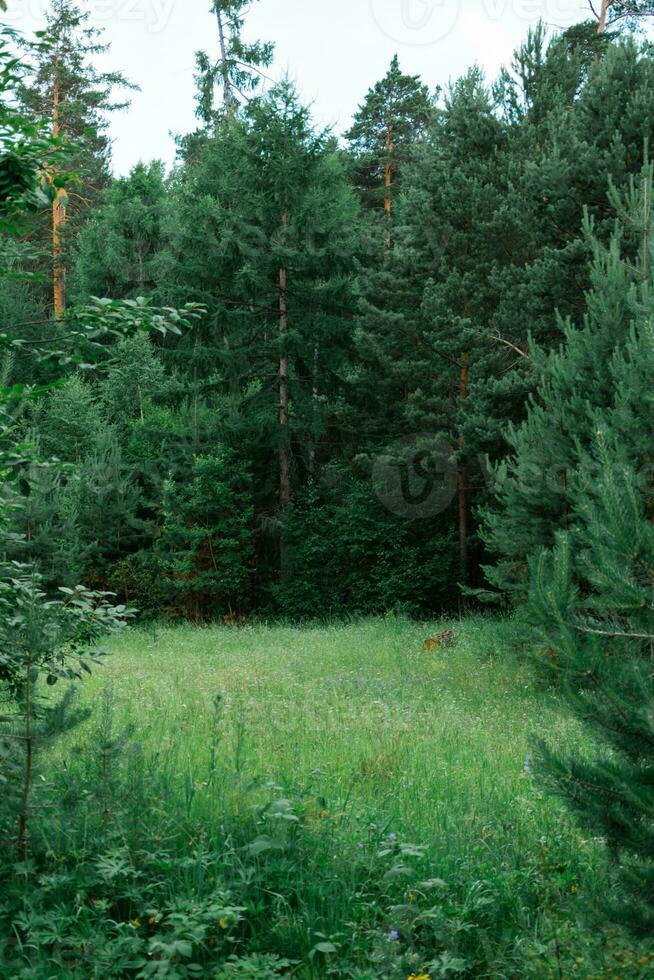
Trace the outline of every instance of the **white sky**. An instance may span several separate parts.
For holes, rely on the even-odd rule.
[[[539,18],[554,27],[566,27],[588,15],[586,0],[259,0],[253,3],[247,22],[247,36],[276,42],[276,61],[271,73],[275,78],[287,73],[298,82],[303,98],[313,104],[316,121],[343,131],[370,86],[384,74],[394,53],[398,53],[403,71],[420,74],[431,89],[460,75],[475,61],[492,77]],[[81,6],[91,13],[94,25],[104,28],[112,49],[107,66],[121,71],[141,87],[128,110],[113,118],[114,169],[123,175],[140,159],[160,158],[170,165],[175,157],[171,132],[184,133],[194,128],[194,53],[201,47],[215,54],[217,47],[215,21],[209,12],[210,0],[82,0]],[[48,0],[8,0],[8,22],[26,33],[41,28]]]

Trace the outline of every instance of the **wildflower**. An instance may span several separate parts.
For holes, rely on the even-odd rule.
[[[392,832],[388,834],[388,838],[387,839],[392,842],[396,841],[397,839],[397,834],[394,832]]]
[[[228,927],[228,922],[227,918],[223,917],[219,920],[218,925],[219,925],[221,929],[226,930]]]
[[[394,942],[399,940],[399,932],[396,930],[391,930],[388,934],[388,938],[389,940]]]
[[[141,920],[137,918],[134,919],[130,921],[133,928],[138,929],[141,927]]]
[[[151,925],[155,925],[157,922],[157,916],[155,915],[150,915],[148,919],[148,923]]]
[[[408,980],[431,980],[430,974],[426,974],[411,974],[408,978]]]

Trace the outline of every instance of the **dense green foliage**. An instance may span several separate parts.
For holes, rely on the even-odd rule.
[[[0,33],[0,876],[0,973],[9,977],[111,977],[325,977],[431,980],[443,976],[648,976],[654,908],[653,788],[654,370],[654,50],[637,30],[653,4],[602,1],[597,19],[552,36],[538,24],[493,85],[477,67],[434,95],[395,59],[364,98],[343,141],[318,130],[288,79],[262,89],[273,46],[244,40],[246,2],[215,0],[218,56],[198,53],[198,130],[179,138],[176,167],[142,162],[124,179],[111,177],[107,121],[124,77],[95,68],[103,40],[73,0],[53,0],[44,34],[33,42]],[[224,700],[211,689],[214,667],[202,665],[201,749],[184,755],[134,684],[139,665],[133,651],[126,663],[134,726],[120,727],[111,691],[91,724],[76,689],[99,655],[98,642],[138,613],[156,631],[164,618],[234,626],[265,617],[302,621],[383,613],[387,623],[328,635],[365,652],[365,663],[316,650],[321,683],[310,691],[287,672],[296,637],[311,646],[311,633],[283,633],[282,682],[257,674],[253,628],[167,632],[177,647],[155,666],[162,684],[195,642],[236,643],[253,673],[258,699],[229,721],[234,765],[224,762]],[[427,618],[480,599],[517,605],[519,625],[471,624],[430,638],[401,615]],[[289,767],[247,769],[247,732],[257,714],[275,752],[306,752]],[[341,736],[356,749],[354,709],[376,715],[362,757],[334,757]],[[509,737],[511,776],[498,765],[485,788],[483,768]],[[576,813],[576,825],[530,781],[532,770]],[[439,813],[439,827],[405,806],[410,798]],[[452,744],[466,744],[474,732],[474,757],[454,758]],[[274,689],[287,714],[280,723],[265,692]],[[390,658],[373,684],[377,644]],[[467,630],[476,631],[472,648],[450,652]],[[446,659],[468,673],[452,685]],[[488,661],[500,636],[506,663]],[[483,783],[472,795],[454,774]],[[347,687],[348,703],[332,697],[334,685]],[[538,746],[523,763],[529,733]],[[84,744],[68,752],[81,725]]]
[[[70,575],[104,586],[118,583],[144,608],[166,608],[177,614],[192,607],[161,600],[176,574],[164,554],[172,530],[167,508],[177,473],[192,480],[195,456],[208,457],[218,445],[252,481],[246,547],[233,550],[224,574],[240,589],[210,587],[193,612],[208,618],[263,609],[293,616],[405,606],[426,611],[457,607],[460,585],[484,586],[480,567],[489,557],[478,531],[478,512],[489,500],[489,470],[512,451],[511,425],[519,424],[540,376],[535,361],[565,339],[564,317],[582,318],[589,279],[589,222],[599,242],[609,242],[613,220],[608,181],[619,193],[642,168],[646,142],[653,135],[654,73],[649,47],[628,36],[599,37],[588,24],[551,39],[537,27],[493,88],[476,69],[452,85],[441,102],[432,100],[418,79],[402,74],[397,60],[360,106],[343,155],[330,135],[317,133],[288,82],[246,104],[211,111],[202,128],[181,141],[180,165],[169,179],[158,164],[142,165],[104,191],[70,244],[69,295],[82,303],[99,294],[132,300],[143,295],[160,304],[204,303],[207,314],[190,334],[151,346],[144,375],[132,368],[130,348],[116,348],[88,389],[97,431],[83,436],[85,463],[46,503],[48,534],[40,557],[44,564],[57,541],[70,542],[71,523],[86,537]],[[69,438],[59,439],[58,394],[25,421],[31,435],[69,464],[80,462]],[[528,549],[542,542],[517,510],[498,530],[524,558],[507,557],[524,588]],[[374,483],[380,460],[434,506],[415,509],[411,492],[400,515]],[[203,572],[193,557],[196,532],[190,526],[176,544],[180,566],[201,577],[189,590],[199,596]],[[39,308],[38,290],[7,285],[6,304]],[[329,555],[329,590],[321,587],[320,553]],[[97,474],[113,473],[100,502]],[[428,435],[433,445],[422,454],[411,440]],[[377,529],[366,545],[354,544],[367,525]],[[237,40],[241,19],[235,4],[230,30]],[[93,497],[106,525],[90,518]],[[10,372],[20,381],[20,361]]]
[[[602,836],[620,865],[628,896],[615,899],[614,915],[641,931],[650,932],[654,913],[654,843],[651,826],[654,688],[652,684],[654,545],[652,518],[652,455],[654,420],[651,379],[654,365],[653,302],[653,168],[648,164],[623,200],[615,191],[611,196],[617,213],[616,229],[608,250],[593,239],[594,260],[587,318],[580,330],[567,325],[565,346],[541,363],[543,382],[524,426],[514,433],[515,456],[501,476],[504,527],[508,526],[507,510],[525,532],[520,542],[532,563],[531,613],[548,654],[546,669],[558,678],[573,710],[598,737],[598,755],[580,760],[558,747],[545,747],[541,764],[549,782],[572,804],[592,833]],[[492,528],[497,537],[503,512],[494,517]]]

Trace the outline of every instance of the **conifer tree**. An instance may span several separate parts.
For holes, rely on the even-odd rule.
[[[257,507],[276,519],[284,513],[291,498],[293,483],[322,461],[320,444],[344,386],[341,371],[351,338],[351,279],[356,206],[332,140],[312,130],[309,115],[289,83],[282,83],[264,99],[253,101],[242,118],[225,120],[206,143],[200,160],[189,166],[182,183],[177,211],[180,221],[176,244],[181,288],[205,300],[212,310],[206,331],[193,338],[194,349],[185,348],[185,370],[231,401],[227,421],[235,440],[255,453],[255,484],[261,493]]]
[[[585,211],[593,219],[596,238],[607,245],[616,219],[607,196],[608,181],[625,192],[631,176],[641,172],[646,141],[654,139],[653,116],[639,107],[650,104],[654,91],[653,64],[645,48],[630,38],[614,41],[607,37],[596,47],[597,35],[584,29],[566,32],[548,43],[541,30],[534,32],[518,52],[510,79],[507,73],[497,93],[508,125],[505,159],[505,184],[495,224],[503,226],[498,238],[502,243],[490,281],[497,297],[478,388],[472,379],[468,438],[496,463],[511,451],[506,439],[509,423],[520,423],[538,379],[532,355],[534,345],[550,350],[561,343],[561,323],[569,318],[579,323],[583,315],[589,282],[589,246],[583,230]]]
[[[63,163],[49,175],[55,191],[51,216],[51,247],[54,315],[58,318],[64,315],[66,304],[66,280],[68,261],[69,220],[87,209],[92,198],[109,179],[110,142],[107,135],[107,114],[124,107],[128,103],[114,100],[115,89],[131,87],[120,73],[99,71],[92,60],[109,49],[100,39],[101,32],[89,25],[90,16],[72,0],[53,0],[46,17],[46,26],[42,37],[28,47],[34,66],[29,78],[21,85],[19,94],[25,109],[37,120],[50,119],[53,137],[71,148]]]
[[[418,77],[402,74],[396,54],[386,75],[369,90],[346,137],[354,171],[351,178],[364,206],[363,251],[359,257],[357,289],[359,296],[357,326],[358,365],[352,388],[351,406],[357,417],[351,424],[359,451],[376,450],[406,431],[401,420],[401,405],[415,376],[411,355],[415,345],[408,338],[416,335],[416,312],[419,308],[425,279],[429,274],[429,264],[416,255],[409,256],[398,240],[404,219],[400,211],[404,179],[421,143],[427,140],[430,125],[437,115],[427,88]]]
[[[197,80],[198,85],[197,112],[203,123],[208,124],[216,118],[215,99],[216,86],[220,88],[222,99],[221,107],[224,112],[233,113],[241,103],[247,102],[259,86],[263,77],[262,69],[270,67],[273,57],[274,47],[271,43],[259,41],[247,44],[242,38],[245,16],[250,5],[250,0],[212,0],[212,10],[216,18],[219,51],[218,58],[214,60],[204,52],[197,52],[196,59],[198,71]]]
[[[251,479],[246,463],[239,460],[235,452],[216,446],[211,456],[195,456],[190,471],[184,474],[183,479],[166,481],[163,503],[165,516],[159,546],[168,587],[168,601],[191,619],[206,620],[220,614],[226,616],[243,610],[248,598],[253,568],[253,508]]]
[[[653,168],[648,166],[626,201],[616,201],[625,235],[616,239],[608,262],[622,273],[623,310],[617,309],[617,277],[595,278],[590,320],[578,335],[571,333],[557,361],[560,376],[566,371],[565,356],[572,358],[569,373],[585,367],[580,377],[590,398],[575,405],[576,440],[569,448],[570,468],[566,498],[565,530],[558,530],[552,550],[540,548],[533,558],[529,609],[546,656],[540,665],[556,679],[574,714],[596,739],[596,751],[582,759],[553,745],[541,745],[539,769],[544,780],[570,805],[584,827],[607,843],[607,856],[615,863],[623,889],[607,903],[616,922],[648,935],[654,923],[654,858],[652,761],[654,757],[652,655],[654,651],[654,612],[651,589],[654,578],[654,494],[652,488],[652,448],[654,437],[654,399],[651,382],[654,370],[654,257]],[[642,240],[636,262],[631,257],[630,230]],[[624,332],[609,339],[607,327],[614,316]],[[560,406],[545,395],[544,403],[555,410],[549,426],[555,428]],[[606,263],[596,256],[596,273],[607,270]],[[592,337],[590,325],[601,327]],[[597,319],[604,312],[604,330]]]
[[[642,18],[654,15],[654,2],[650,0],[595,0],[588,0],[591,10],[598,23],[598,33],[602,34],[613,29],[625,26],[633,28]]]
[[[570,321],[561,324],[565,345],[552,352],[535,348],[531,355],[539,380],[538,393],[528,406],[526,422],[510,430],[511,455],[497,468],[496,506],[487,514],[485,536],[490,549],[499,557],[496,565],[487,570],[490,581],[503,589],[524,595],[527,588],[527,564],[537,548],[553,546],[558,531],[570,529],[576,520],[574,502],[577,489],[580,453],[588,449],[596,427],[596,416],[610,407],[616,393],[611,360],[623,352],[635,325],[642,321],[652,285],[651,227],[652,167],[647,163],[639,181],[633,181],[626,195],[613,188],[609,194],[617,224],[609,248],[602,245],[589,221],[585,231],[594,256],[591,272],[592,288],[587,297],[587,311],[582,325],[576,328]]]
[[[413,162],[407,170],[395,220],[395,239],[391,253],[359,279],[362,299],[357,340],[362,367],[358,388],[361,411],[372,404],[379,438],[394,439],[407,432],[428,433],[451,447],[452,463],[458,470],[458,502],[456,523],[459,540],[459,581],[466,581],[468,571],[470,520],[468,461],[475,456],[475,443],[466,444],[464,426],[469,410],[470,386],[475,377],[496,299],[488,282],[503,234],[495,216],[501,201],[501,153],[506,129],[494,113],[490,95],[478,70],[473,70],[452,86],[425,142],[415,149]]]
[[[166,217],[169,203],[163,165],[156,161],[150,164],[138,164],[127,177],[116,180],[103,192],[77,237],[71,258],[71,293],[83,303],[92,296],[107,296],[130,299],[152,295],[170,272],[167,249]]]
[[[409,199],[413,210],[414,236],[427,234],[436,259],[431,277],[426,282],[422,305],[423,336],[425,345],[430,350],[431,384],[418,386],[410,398],[410,411],[421,415],[455,446],[458,472],[458,521],[460,581],[466,585],[469,579],[471,462],[478,446],[466,435],[466,420],[471,410],[471,386],[480,381],[479,368],[497,298],[490,282],[494,266],[503,261],[497,247],[506,241],[501,224],[495,219],[501,203],[502,150],[505,139],[504,127],[496,118],[482,75],[474,68],[452,88],[433,141],[433,156],[427,155],[432,169],[423,196],[417,186]]]
[[[369,90],[364,101],[355,114],[353,124],[345,136],[354,160],[355,172],[354,181],[366,206],[374,209],[383,208],[387,216],[391,215],[394,201],[400,192],[402,170],[410,157],[411,149],[425,134],[433,115],[433,102],[426,87],[417,76],[402,74],[397,54],[395,55],[386,75]]]

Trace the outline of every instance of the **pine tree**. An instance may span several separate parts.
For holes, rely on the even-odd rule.
[[[491,551],[498,555],[498,564],[486,570],[491,583],[522,596],[527,590],[529,560],[538,547],[552,547],[558,532],[574,526],[580,453],[588,451],[597,416],[609,407],[616,394],[611,361],[624,350],[635,324],[640,323],[648,306],[651,287],[652,166],[647,164],[638,182],[633,181],[626,195],[613,188],[609,196],[616,216],[616,227],[609,248],[604,247],[594,233],[592,224],[587,224],[587,235],[594,257],[591,272],[592,289],[587,296],[587,311],[582,327],[575,327],[570,321],[560,326],[564,336],[564,346],[552,352],[534,349],[531,357],[540,382],[537,394],[529,405],[525,422],[508,433],[512,453],[496,472],[496,507],[486,515],[485,537]]]
[[[394,55],[388,73],[369,92],[354,117],[353,125],[345,135],[354,163],[354,182],[366,206],[375,209],[383,208],[387,216],[391,215],[394,201],[400,192],[402,171],[411,156],[411,150],[425,134],[433,115],[433,104],[427,88],[418,77],[402,74],[398,56]]]
[[[54,315],[58,318],[63,316],[66,306],[66,278],[69,260],[68,256],[69,222],[88,208],[90,201],[109,179],[110,141],[107,135],[107,114],[124,107],[127,103],[114,101],[114,89],[131,87],[120,73],[99,71],[93,64],[93,59],[109,50],[99,39],[101,32],[88,26],[90,18],[73,0],[53,0],[42,37],[28,47],[34,64],[31,75],[21,86],[19,92],[22,105],[37,120],[50,119],[53,137],[71,148],[63,163],[49,174],[55,191],[51,217],[51,247]]]
[[[540,643],[550,654],[541,664],[556,679],[575,715],[596,739],[597,751],[583,760],[553,746],[541,745],[539,769],[545,782],[568,803],[584,827],[607,843],[607,856],[615,862],[622,888],[607,908],[619,924],[650,935],[654,918],[654,838],[651,819],[654,797],[652,780],[654,689],[651,666],[654,649],[654,612],[652,604],[652,581],[654,577],[654,495],[652,489],[652,448],[654,436],[654,399],[651,382],[654,365],[653,297],[651,264],[653,223],[651,210],[643,227],[649,240],[644,242],[637,284],[632,287],[635,315],[624,344],[616,349],[610,361],[611,396],[606,407],[587,410],[587,449],[580,449],[570,499],[570,531],[559,533],[553,551],[542,550],[533,558],[530,609]],[[653,192],[651,169],[635,202],[634,225],[642,220],[642,193]]]
[[[219,55],[216,61],[204,52],[197,52],[198,116],[207,125],[216,119],[215,98],[216,85],[220,87],[222,96],[222,111],[232,114],[243,102],[247,103],[262,81],[263,76],[262,69],[270,67],[273,58],[274,46],[266,42],[246,43],[241,37],[250,0],[212,0],[212,12],[216,15],[219,49]]]
[[[150,338],[141,333],[118,342],[112,352],[112,358],[99,387],[99,397],[102,413],[128,441],[134,422],[144,423],[148,407],[167,400],[175,391],[179,391],[180,385],[168,376],[161,359]]]
[[[597,0],[597,6],[589,0],[591,10],[598,23],[598,33],[602,34],[613,29],[626,26],[632,28],[638,25],[640,19],[654,15],[654,3],[650,0]]]
[[[563,320],[581,321],[589,287],[589,244],[584,232],[584,212],[593,219],[595,236],[607,246],[616,220],[607,193],[609,179],[619,189],[626,192],[630,178],[641,171],[646,143],[654,138],[653,117],[648,107],[654,92],[653,64],[648,51],[629,38],[615,42],[605,37],[598,49],[596,32],[584,25],[547,42],[541,30],[534,33],[518,52],[510,79],[506,74],[498,95],[508,127],[504,158],[505,182],[495,220],[495,232],[502,243],[489,282],[498,302],[489,327],[488,344],[478,371],[479,385],[472,378],[466,439],[496,464],[512,450],[506,438],[511,424],[520,424],[539,377],[532,355],[535,347],[551,349],[560,345]]]
[[[602,472],[593,467],[594,499],[580,502],[576,511],[577,535],[583,542],[581,555],[567,536],[560,537],[553,554],[541,553],[534,562],[530,608],[542,643],[549,651],[548,662],[573,712],[597,740],[597,751],[589,758],[579,758],[554,746],[541,745],[538,769],[545,783],[566,801],[587,831],[606,842],[608,856],[616,863],[623,889],[603,906],[602,914],[610,913],[618,923],[650,936],[654,917],[654,839],[651,822],[654,793],[651,775],[654,740],[651,721],[654,704],[651,663],[654,646],[654,618],[651,600],[651,580],[654,573],[654,534],[651,519],[653,501],[651,489],[633,469],[621,466],[621,453],[613,434],[598,435],[593,449]]]
[[[144,530],[139,487],[125,460],[117,431],[104,415],[94,387],[74,376],[38,403],[33,413],[33,429],[28,432],[44,460],[57,458],[63,466],[34,465],[27,475],[28,492],[19,502],[13,526],[21,537],[9,555],[38,567],[45,587],[74,586],[82,581],[105,585],[110,566],[140,545]]]
[[[91,384],[78,375],[70,378],[62,385],[54,390],[44,399],[37,401],[34,412],[39,441],[44,458],[56,457],[70,463],[80,463],[92,449],[93,444],[105,425]]]

